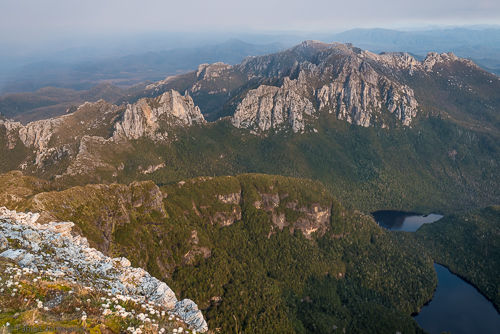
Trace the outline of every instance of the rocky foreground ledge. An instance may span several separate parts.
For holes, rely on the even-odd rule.
[[[208,328],[206,321],[195,303],[188,299],[178,301],[173,291],[164,283],[153,277],[143,269],[131,267],[130,261],[125,258],[111,258],[90,247],[85,237],[71,234],[73,222],[53,222],[46,224],[38,224],[39,213],[20,213],[0,207],[0,258],[12,260],[19,268],[19,272],[41,276],[46,275],[52,280],[56,279],[81,286],[88,290],[100,292],[115,299],[139,304],[144,308],[143,313],[129,312],[117,303],[112,308],[108,305],[114,301],[106,302],[109,298],[105,298],[103,314],[108,315],[115,313],[124,319],[128,317],[141,321],[136,326],[127,328],[127,332],[142,333],[141,327],[156,328],[158,333],[164,333],[166,329],[160,328],[153,316],[168,316],[168,320],[174,320],[185,323],[191,332],[206,332]],[[184,331],[180,328],[171,331],[175,333]],[[10,284],[9,288],[15,284],[10,280]],[[8,266],[12,272],[15,267]],[[43,310],[43,301],[38,301],[41,305]],[[83,311],[82,319],[87,317]],[[18,291],[14,288],[13,295]]]

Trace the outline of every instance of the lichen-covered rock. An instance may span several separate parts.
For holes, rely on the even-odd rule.
[[[1,251],[5,250],[8,246],[8,241],[3,234],[4,233],[0,233],[0,251]]]
[[[199,328],[199,332],[204,332],[208,330],[207,324],[203,321],[203,317],[201,312],[196,304],[192,300],[188,299],[184,299],[184,300],[177,302],[173,311],[177,314],[189,325],[193,328]]]
[[[143,269],[130,267],[130,261],[123,258],[110,258],[93,248],[89,247],[86,239],[77,235],[72,235],[73,222],[53,222],[46,224],[36,223],[40,215],[31,213],[18,213],[2,207],[0,211],[0,249],[7,249],[0,253],[0,257],[11,259],[24,268],[28,268],[34,272],[47,271],[57,276],[64,277],[87,286],[114,294],[119,294],[135,299],[143,299],[173,312],[193,329],[200,332],[204,332],[208,330],[206,321],[194,302],[190,300],[178,301],[173,291],[164,283],[153,277]],[[15,240],[16,248],[9,248],[8,240]]]

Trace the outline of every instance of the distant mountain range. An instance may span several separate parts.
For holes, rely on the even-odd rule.
[[[221,62],[198,64],[191,70],[156,81],[122,88],[105,82],[86,90],[46,87],[36,91],[5,95],[0,103],[0,147],[0,207],[40,213],[38,222],[73,221],[75,231],[86,237],[89,245],[111,258],[124,257],[167,284],[178,297],[196,302],[182,303],[181,311],[204,326],[195,326],[215,333],[423,333],[411,316],[430,300],[437,283],[432,262],[443,263],[471,282],[498,306],[498,207],[464,212],[500,202],[500,78],[470,60],[451,53],[429,52],[422,57],[403,52],[374,53],[348,43],[328,43],[309,40],[276,53],[246,57],[234,65]],[[74,307],[50,309],[51,301],[39,292],[45,281],[26,289],[6,290],[2,294],[18,298],[0,298],[4,322],[15,324],[42,318],[61,323],[81,323]],[[447,217],[412,234],[386,231],[367,213],[383,209],[441,213]],[[100,312],[106,298],[94,293],[95,301],[75,295],[82,310],[89,310],[87,329],[118,333],[141,324],[133,318],[116,321],[117,306]],[[33,257],[16,256],[26,252],[9,236],[21,234],[15,226],[0,243],[20,267]],[[33,233],[22,233],[22,246],[33,249]],[[43,310],[32,310],[34,296],[43,299]],[[0,268],[12,268],[10,262],[0,262]],[[6,288],[10,288],[7,274],[3,275]],[[143,311],[136,316],[145,321]]]
[[[490,27],[466,28],[456,27],[458,28],[437,29],[433,29],[418,31],[402,31],[386,29],[354,29],[330,36],[332,40],[352,43],[359,47],[375,52],[386,52],[399,51],[408,52],[423,57],[429,52],[452,52],[461,57],[469,58],[484,68],[494,73],[500,74],[500,27]]]
[[[18,92],[33,91],[49,86],[79,90],[85,90],[102,83],[111,83],[118,86],[126,87],[146,81],[157,81],[167,76],[186,72],[194,69],[201,63],[222,61],[231,64],[240,63],[246,56],[267,54],[282,49],[283,45],[279,43],[262,44],[250,44],[237,39],[233,39],[220,44],[209,44],[203,46],[176,48],[160,51],[154,51],[90,60],[74,62],[63,62],[56,60],[45,60],[38,62],[33,62],[11,71],[8,75],[3,78],[3,87],[0,87],[0,92]]]
[[[242,35],[233,37],[222,43],[207,35],[205,43],[198,37],[196,43],[190,35],[166,35],[163,39],[159,36],[131,36],[126,47],[111,41],[96,48],[91,46],[36,54],[29,57],[11,56],[6,50],[0,54],[0,93],[35,91],[40,88],[50,86],[83,90],[104,82],[124,87],[128,87],[144,81],[156,81],[168,76],[193,70],[202,63],[224,62],[230,64],[240,63],[246,56],[255,56],[275,52],[294,45],[305,39],[319,39],[331,42],[350,43],[376,53],[399,51],[407,52],[423,59],[428,52],[452,52],[461,57],[470,58],[482,67],[494,73],[500,73],[500,27],[464,27],[460,28],[439,28],[416,31],[402,31],[386,29],[355,29],[336,34],[320,33],[294,33]]]
[[[206,173],[225,174],[230,170],[240,172],[259,172],[307,176],[313,176],[329,184],[369,181],[370,185],[352,187],[356,191],[380,187],[388,176],[396,185],[381,198],[375,199],[349,192],[347,197],[358,196],[368,208],[371,200],[391,201],[404,193],[405,202],[420,192],[429,193],[432,188],[439,200],[447,199],[449,206],[455,201],[463,204],[478,201],[493,201],[500,196],[497,185],[498,175],[499,133],[500,79],[470,61],[451,54],[430,53],[422,62],[405,53],[376,54],[345,44],[308,41],[289,49],[266,56],[250,57],[234,66],[221,63],[201,64],[196,71],[171,77],[124,94],[110,88],[96,91],[92,98],[107,97],[102,93],[107,91],[114,104],[101,100],[70,108],[66,115],[25,124],[6,120],[0,121],[0,150],[5,159],[0,167],[5,171],[19,168],[36,175],[69,179],[94,178],[112,180],[158,176],[157,182],[166,182],[176,175],[195,176]],[[403,164],[415,173],[424,173],[425,177],[410,181],[400,169]],[[280,156],[284,163],[277,165],[268,160],[268,154]],[[418,199],[422,205],[429,205],[430,196]],[[198,160],[204,156],[206,160],[202,170]],[[414,161],[422,161],[418,169]],[[348,130],[351,123],[356,129]]]

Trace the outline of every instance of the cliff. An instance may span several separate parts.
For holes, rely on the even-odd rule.
[[[115,124],[113,138],[117,138],[124,137],[128,139],[137,139],[145,137],[155,140],[163,140],[168,138],[167,130],[173,126],[189,126],[195,124],[204,124],[205,120],[198,107],[194,105],[192,98],[189,95],[183,96],[176,91],[171,90],[154,99],[141,99],[132,105],[128,105],[120,121]]]

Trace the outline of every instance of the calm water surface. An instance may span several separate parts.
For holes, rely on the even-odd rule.
[[[457,276],[453,274],[445,267],[438,264],[434,264],[438,277],[438,285],[432,300],[427,305],[423,307],[420,313],[414,317],[420,327],[432,334],[436,333],[449,332],[453,334],[462,334],[477,333],[486,334],[493,333],[497,334],[500,333],[500,315],[491,303],[472,286]]]
[[[384,211],[377,211],[373,213],[374,218],[379,225],[387,229],[397,231],[415,232],[418,228],[424,224],[432,223],[437,221],[443,217],[442,215],[432,213],[427,215],[422,215],[413,213],[398,211],[382,210]]]
[[[420,327],[431,334],[437,334],[448,332],[454,334],[473,334],[477,333],[486,334],[500,334],[500,315],[491,303],[471,285],[452,273],[445,267],[434,263],[438,278],[438,284],[432,300],[422,308],[421,312],[414,317]],[[373,216],[379,225],[389,230],[414,232],[424,224],[436,222],[444,216],[436,214],[422,215],[412,213],[386,210],[374,212]]]

